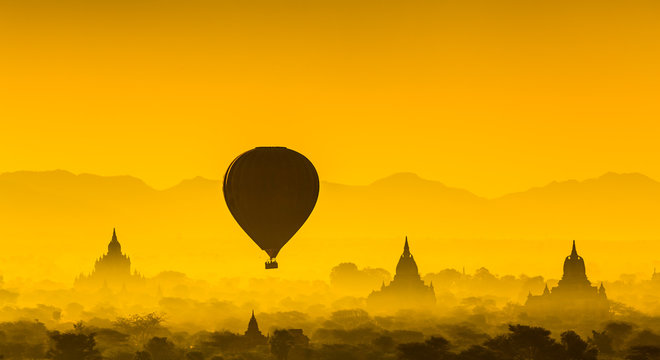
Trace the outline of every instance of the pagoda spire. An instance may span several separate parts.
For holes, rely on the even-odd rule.
[[[410,254],[409,246],[407,236],[405,237],[404,250],[403,255],[405,256],[409,256]]]
[[[108,254],[113,253],[117,252],[117,253],[121,254],[121,245],[118,241],[115,228],[113,228],[113,233],[112,238],[109,244],[108,245]]]
[[[249,336],[253,336],[255,335],[259,336],[261,335],[256,318],[254,314],[254,310],[252,310],[252,314],[248,324],[248,327],[245,333],[245,335]]]
[[[573,240],[572,250],[571,255],[571,257],[576,256],[578,256],[576,249],[576,247],[575,240]]]

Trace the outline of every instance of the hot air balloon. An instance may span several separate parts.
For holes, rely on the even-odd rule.
[[[224,197],[230,212],[241,227],[254,242],[269,255],[270,260],[266,262],[266,269],[278,268],[276,257],[281,249],[301,227],[310,215],[317,201],[319,189],[319,178],[313,164],[302,154],[284,147],[257,147],[238,156],[230,165],[225,174],[223,185]]]

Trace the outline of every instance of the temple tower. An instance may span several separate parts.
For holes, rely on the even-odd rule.
[[[379,291],[374,291],[367,297],[367,303],[370,308],[376,310],[408,309],[423,308],[435,305],[435,292],[432,285],[427,286],[421,278],[418,268],[410,249],[408,240],[406,236],[404,243],[403,252],[398,261],[396,268],[396,272],[392,281],[387,285],[384,283]]]
[[[110,241],[107,246],[107,252],[97,259],[94,265],[94,270],[87,276],[82,275],[77,278],[75,284],[77,286],[87,286],[98,287],[101,285],[106,288],[121,289],[125,290],[127,285],[135,285],[139,282],[143,282],[144,278],[136,272],[131,273],[131,262],[130,258],[122,252],[122,248],[117,236],[116,230],[113,228],[113,233]]]
[[[257,321],[253,309],[251,317],[249,321],[247,330],[245,332],[244,337],[246,341],[246,345],[249,347],[253,347],[259,345],[265,345],[267,342],[267,338],[263,335],[259,329]]]
[[[592,286],[587,277],[584,260],[577,252],[575,241],[573,241],[571,254],[565,258],[563,268],[563,275],[557,286],[549,289],[547,284],[541,295],[536,296],[529,294],[526,304],[529,313],[541,316],[553,315],[573,319],[584,317],[605,317],[609,312],[609,303],[603,283],[598,287]]]

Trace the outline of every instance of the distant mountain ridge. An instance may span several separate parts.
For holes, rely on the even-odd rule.
[[[293,240],[296,245],[285,248],[283,256],[306,256],[321,247],[330,252],[352,249],[356,258],[374,256],[368,253],[373,246],[398,248],[399,236],[411,235],[413,247],[424,245],[435,247],[431,242],[473,239],[485,256],[502,241],[552,240],[567,241],[574,239],[635,242],[660,240],[660,183],[644,175],[607,173],[599,177],[580,181],[572,180],[560,181],[491,199],[481,197],[463,189],[455,188],[408,173],[399,173],[359,187],[322,181],[318,204],[310,218]],[[220,181],[198,177],[186,180],[168,189],[156,190],[139,179],[129,176],[101,176],[56,170],[44,172],[17,172],[0,174],[0,239],[10,239],[18,244],[29,244],[46,253],[61,253],[63,247],[67,251],[63,258],[55,258],[61,267],[75,266],[64,261],[82,256],[91,262],[103,249],[112,227],[117,226],[120,240],[127,238],[127,247],[131,252],[151,257],[141,261],[165,261],[159,256],[195,265],[203,263],[242,261],[240,256],[259,257],[261,253],[246,237],[232,219],[224,203]],[[75,274],[89,270],[76,265]],[[329,257],[328,268],[337,264]],[[5,258],[6,265],[13,260]]]
[[[7,185],[12,184],[35,188],[56,188],[64,184],[72,186],[95,183],[101,187],[108,187],[129,186],[131,189],[156,192],[175,192],[182,188],[195,189],[221,186],[221,181],[200,176],[184,180],[173,186],[161,190],[157,190],[147,184],[143,180],[129,175],[107,176],[85,173],[75,174],[69,171],[58,169],[49,171],[20,171],[0,173],[0,191]],[[645,186],[649,188],[656,187],[660,190],[660,182],[640,173],[622,173],[608,172],[600,176],[583,180],[574,180],[552,181],[542,186],[531,187],[525,190],[509,193],[490,200],[494,200],[529,193],[537,193],[560,188],[567,189],[596,185],[600,188],[604,185]],[[326,186],[356,189],[377,188],[382,189],[421,188],[426,190],[445,191],[452,191],[457,194],[462,193],[466,198],[471,197],[475,199],[489,199],[477,195],[465,189],[447,186],[441,182],[422,178],[415,173],[401,172],[374,181],[367,185],[348,185],[332,182],[322,181]]]
[[[580,181],[572,180],[551,182],[545,185],[491,199],[483,198],[463,189],[448,187],[440,182],[423,179],[413,173],[398,173],[362,186],[357,186],[323,182],[319,201],[313,217],[322,228],[326,221],[346,225],[358,233],[373,235],[398,223],[409,229],[416,229],[432,234],[437,231],[427,231],[433,223],[439,224],[446,223],[441,233],[454,236],[496,236],[501,231],[509,236],[528,237],[534,234],[516,234],[512,229],[533,226],[545,226],[540,221],[542,217],[574,226],[574,232],[589,224],[582,216],[587,213],[591,219],[597,218],[603,223],[616,224],[624,220],[639,225],[635,218],[646,218],[660,203],[660,183],[644,175],[636,173],[626,174],[607,173],[599,177]],[[182,208],[216,212],[224,210],[220,181],[199,177],[185,180],[174,186],[163,190],[155,190],[140,179],[129,176],[102,176],[87,174],[77,175],[61,170],[42,172],[24,171],[0,174],[0,195],[4,200],[0,205],[7,212],[9,204],[18,208],[26,206],[33,212],[39,213],[41,207],[59,206],[62,211],[87,212],[86,208],[109,209],[124,212],[126,207],[156,214],[172,207],[168,213],[173,215]],[[473,226],[476,222],[488,226],[488,233],[475,233]],[[316,229],[328,236],[328,230]],[[615,219],[608,219],[613,214],[619,214]],[[514,219],[519,219],[515,225],[509,222]],[[184,218],[189,217],[189,213],[180,215]],[[579,209],[582,215],[573,213]]]

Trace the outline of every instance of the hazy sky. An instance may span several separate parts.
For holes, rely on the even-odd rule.
[[[659,1],[509,1],[505,0],[363,1],[202,1],[74,1],[0,0],[0,171],[62,169],[78,172],[136,175],[159,189],[196,175],[219,179],[233,156],[258,145],[284,145],[306,154],[316,165],[322,179],[352,184],[366,183],[395,172],[409,171],[490,197],[555,180],[594,177],[607,171],[640,172],[660,179],[660,120],[660,21]]]

